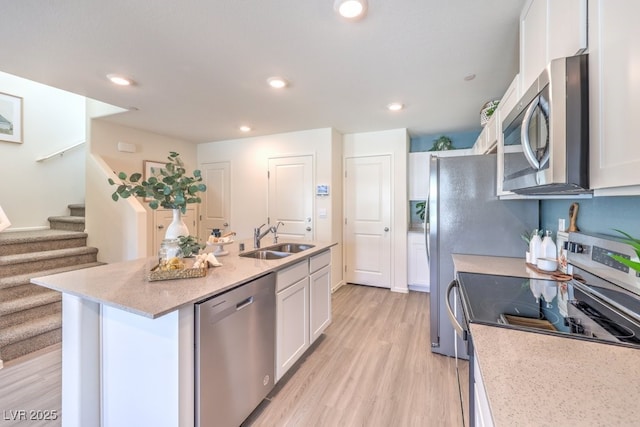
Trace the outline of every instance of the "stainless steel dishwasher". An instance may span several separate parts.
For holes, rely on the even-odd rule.
[[[245,420],[274,386],[275,354],[275,275],[271,273],[225,293],[195,304],[196,323],[195,328],[195,400],[196,426],[205,427],[237,427]]]

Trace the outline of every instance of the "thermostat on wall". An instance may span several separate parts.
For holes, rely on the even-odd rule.
[[[328,196],[329,194],[329,186],[327,185],[317,185],[316,194],[318,196]]]

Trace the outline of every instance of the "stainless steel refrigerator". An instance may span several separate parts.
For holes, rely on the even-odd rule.
[[[447,286],[454,278],[453,254],[463,254],[520,257],[524,261],[526,246],[520,235],[539,227],[539,202],[535,200],[499,200],[496,195],[496,154],[456,157],[430,157],[429,207],[429,222],[426,235],[430,274],[430,319],[432,352],[454,357],[456,342],[459,349],[458,357],[467,359],[462,340],[457,337],[448,317],[445,304]],[[458,318],[461,311],[458,303]]]

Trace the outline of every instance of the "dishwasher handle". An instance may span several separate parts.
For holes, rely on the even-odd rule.
[[[236,311],[242,310],[244,308],[250,305],[254,302],[254,296],[252,296],[236,304]]]
[[[445,300],[445,305],[447,310],[448,316],[453,327],[456,332],[463,340],[467,341],[467,331],[461,326],[452,310],[450,303],[450,295],[453,289],[459,286],[457,280],[453,280],[448,286],[446,291]]]

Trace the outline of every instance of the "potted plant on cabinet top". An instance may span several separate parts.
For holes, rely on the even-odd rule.
[[[197,193],[206,191],[206,185],[201,183],[203,179],[200,170],[193,170],[193,176],[186,176],[186,170],[179,154],[171,151],[164,168],[151,168],[152,175],[141,182],[142,174],[137,172],[129,176],[123,172],[118,173],[118,178],[123,182],[117,183],[112,178],[108,179],[109,184],[118,186],[112,196],[113,201],[132,196],[147,198],[149,207],[154,210],[160,207],[173,210],[173,220],[167,229],[164,239],[173,239],[182,236],[189,236],[188,228],[181,219],[181,214],[186,213],[187,205],[202,202]]]

